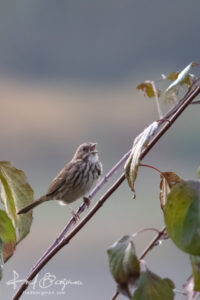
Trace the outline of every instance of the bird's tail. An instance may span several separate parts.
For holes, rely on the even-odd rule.
[[[21,209],[16,213],[18,214],[22,214],[26,213],[30,210],[42,203],[48,200],[47,196],[45,195],[36,200],[34,202],[27,206]]]

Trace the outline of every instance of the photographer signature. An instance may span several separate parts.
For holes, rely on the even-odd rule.
[[[42,289],[46,289],[55,286],[59,286],[61,287],[61,291],[64,291],[67,285],[78,285],[80,286],[84,284],[80,281],[72,281],[65,278],[61,279],[57,279],[56,276],[48,272],[49,273],[45,273],[43,277],[39,278],[39,274],[35,277],[33,281],[30,282],[30,287],[31,285],[33,290],[37,289],[36,288],[36,287],[40,287]],[[24,279],[19,279],[19,275],[14,269],[13,272],[13,279],[10,280],[5,283],[8,285],[13,286],[14,291],[15,290],[17,289],[19,284],[21,284],[25,282],[28,282]]]

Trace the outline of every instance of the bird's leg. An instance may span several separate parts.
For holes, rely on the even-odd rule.
[[[87,208],[89,208],[91,201],[89,198],[90,197],[83,197],[83,201]]]
[[[67,204],[69,208],[71,213],[72,213],[74,220],[75,218],[75,224],[79,219],[80,221],[80,217],[79,214],[75,213],[71,206],[69,205],[71,204]]]

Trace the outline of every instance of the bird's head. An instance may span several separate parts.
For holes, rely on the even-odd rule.
[[[74,159],[91,160],[92,162],[96,162],[98,160],[98,156],[97,154],[98,152],[96,148],[97,143],[86,142],[86,143],[81,144],[76,151],[74,157]]]

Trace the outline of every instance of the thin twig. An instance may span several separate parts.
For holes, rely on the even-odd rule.
[[[133,234],[132,235],[133,239],[134,238],[139,234],[142,233],[149,231],[153,231],[159,233],[161,232],[155,228],[144,228],[138,231]]]
[[[178,294],[182,294],[183,296],[187,296],[186,292],[176,289],[173,289],[174,292]]]
[[[155,83],[154,81],[150,81],[151,84],[155,95],[157,109],[160,120],[161,118],[162,120],[163,116],[159,101],[158,93],[156,88]]]
[[[117,290],[112,299],[112,300],[116,300],[119,294],[119,291]]]
[[[163,227],[159,233],[154,237],[147,247],[142,253],[139,258],[139,260],[143,259],[147,254],[155,245],[160,238],[161,238],[165,231],[166,227]]]
[[[115,191],[121,184],[125,179],[125,174],[123,173],[117,180],[113,185],[100,199],[76,227],[57,245],[55,247],[50,253],[48,253],[36,268],[32,270],[32,271],[24,283],[20,287],[13,299],[14,300],[19,299],[22,294],[27,288],[30,282],[56,253],[67,244],[82,228],[93,216],[100,208],[103,204]],[[161,129],[150,142],[146,149],[145,149],[141,155],[142,160],[146,155],[172,125],[190,103],[200,92],[200,88],[198,84],[190,89],[190,93],[187,93],[187,97],[184,97],[177,108],[177,110],[172,114],[170,122],[165,123]]]
[[[158,168],[157,168],[154,166],[147,164],[140,164],[140,166],[150,168],[156,171],[161,175],[163,176],[162,170],[161,172]]]
[[[165,174],[165,173],[161,171],[157,168],[154,166],[147,164],[140,164],[140,166],[150,168],[154,170],[160,174],[160,176],[164,177],[167,182],[168,180],[168,179]]]
[[[200,104],[200,100],[196,101],[195,101],[190,104]]]

